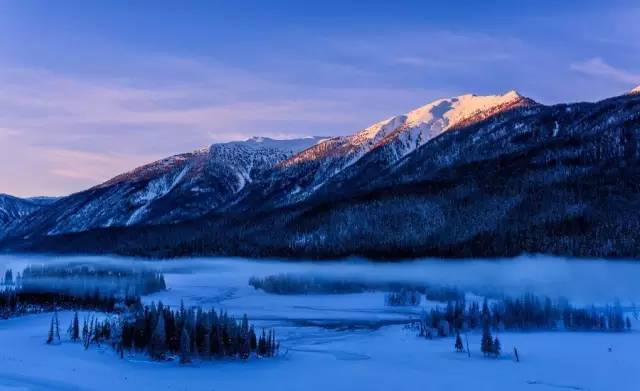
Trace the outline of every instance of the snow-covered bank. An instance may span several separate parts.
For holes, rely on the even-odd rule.
[[[299,263],[234,259],[202,259],[154,262],[117,258],[55,257],[26,258],[17,256],[1,256],[0,271],[10,267],[16,270],[30,263],[81,261],[124,264],[134,262],[164,271],[168,290],[143,297],[143,302],[160,301],[177,306],[182,299],[188,305],[213,306],[239,316],[246,312],[258,327],[274,327],[281,343],[281,357],[267,360],[198,362],[182,366],[175,362],[153,362],[141,355],[121,358],[109,347],[83,349],[82,344],[66,342],[54,347],[45,344],[51,314],[41,314],[0,321],[0,390],[28,389],[33,390],[246,390],[408,390],[423,389],[446,390],[554,390],[635,390],[640,382],[640,362],[634,357],[640,346],[639,323],[634,321],[634,331],[626,333],[581,333],[577,332],[499,333],[504,353],[500,359],[484,358],[480,352],[480,334],[468,334],[472,357],[454,351],[453,338],[426,340],[404,325],[434,302],[423,302],[420,307],[385,307],[383,292],[331,295],[272,295],[248,286],[248,277],[284,273],[309,273],[386,280],[418,281],[451,285],[485,287],[516,292],[531,284],[543,292],[564,295],[575,301],[596,299],[604,302],[616,297],[626,303],[638,300],[640,264],[597,261],[565,261],[560,259],[538,258],[504,261],[442,262],[432,261],[401,264],[371,264],[360,261],[341,263]],[[62,331],[66,330],[73,314],[63,311],[60,315]],[[511,354],[516,345],[522,362],[516,363]]]
[[[155,363],[139,357],[130,357],[120,360],[110,348],[94,348],[85,352],[80,344],[64,343],[58,347],[44,344],[49,315],[37,315],[0,322],[0,389],[61,390],[148,390],[251,390],[255,389],[278,390],[404,390],[427,389],[448,390],[471,389],[475,390],[566,389],[603,390],[635,390],[640,382],[640,365],[634,357],[640,344],[639,333],[621,334],[578,333],[504,333],[500,335],[507,354],[498,360],[482,357],[479,351],[479,335],[469,335],[472,357],[454,352],[451,338],[429,341],[418,339],[413,331],[390,325],[377,330],[338,331],[298,327],[296,331],[280,329],[287,354],[275,360],[225,361],[181,366],[176,363]],[[510,355],[513,346],[518,346],[521,362],[516,364]],[[72,313],[62,313],[61,320],[64,326],[70,321]]]

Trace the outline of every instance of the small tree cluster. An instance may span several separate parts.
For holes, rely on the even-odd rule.
[[[174,310],[160,303],[150,305],[143,310],[129,315],[122,323],[121,344],[124,350],[146,351],[153,359],[162,360],[178,354],[181,362],[190,362],[194,356],[203,359],[230,357],[246,359],[253,354],[263,357],[271,357],[277,354],[279,345],[276,341],[274,331],[264,332],[258,339],[253,327],[249,325],[246,315],[238,322],[224,312],[208,311],[198,308],[185,309],[183,305],[179,310]]]
[[[385,304],[389,306],[418,306],[421,301],[421,295],[419,292],[412,290],[399,290],[401,291],[387,293],[385,296]]]
[[[80,296],[88,294],[93,294],[96,290],[102,296],[139,296],[161,291],[167,289],[163,274],[141,268],[124,268],[111,265],[107,266],[80,264],[70,264],[66,265],[30,265],[23,270],[19,288],[26,292],[54,292]]]
[[[492,338],[488,320],[484,322],[482,335],[481,342],[481,350],[483,354],[495,357],[499,356],[501,352],[501,345],[498,337]]]
[[[617,303],[613,306],[609,306],[599,312],[593,305],[590,310],[584,309],[574,309],[566,308],[562,310],[562,318],[564,326],[567,330],[586,331],[621,331],[631,328],[630,320],[624,316],[619,303]]]
[[[295,274],[279,274],[267,276],[263,278],[253,277],[249,278],[249,285],[256,289],[260,289],[268,293],[284,295],[313,294],[334,294],[357,293],[369,291],[381,291],[395,293],[396,297],[409,293],[415,295],[424,294],[427,300],[443,302],[460,300],[464,300],[464,292],[452,287],[445,287],[429,286],[425,284],[402,282],[393,282],[346,279],[336,277]]]
[[[136,307],[141,305],[139,297],[117,297],[113,295],[105,296],[96,291],[92,293],[78,294],[73,294],[54,292],[26,292],[17,286],[0,291],[0,318],[7,318],[26,314],[53,311],[56,309],[81,309],[108,312],[121,312],[131,307]]]
[[[44,266],[28,266],[14,279],[12,270],[6,270],[4,280],[4,287],[0,292],[0,317],[5,318],[24,314],[61,309],[81,309],[108,312],[123,312],[127,307],[140,305],[139,295],[166,289],[164,275],[142,269],[123,269],[81,265],[46,265]]]
[[[251,277],[248,284],[256,289],[261,289],[268,293],[285,295],[298,294],[333,294],[360,293],[372,289],[369,285],[363,282],[358,282],[350,280],[334,279],[325,278],[307,275],[283,274],[271,275],[263,278]]]
[[[481,307],[477,302],[473,302],[468,305],[462,300],[454,302],[448,302],[446,308],[434,308],[424,313],[419,323],[420,335],[428,338],[449,336],[458,330],[477,329],[487,323],[490,328],[497,330],[554,330],[560,328],[573,331],[623,331],[631,327],[630,321],[625,317],[619,304],[598,309],[592,306],[591,309],[575,308],[564,301],[554,303],[548,298],[542,299],[530,294],[517,298],[496,299],[490,306],[486,298]]]
[[[160,303],[137,310],[101,320],[94,316],[86,317],[81,328],[77,311],[68,328],[69,340],[76,342],[81,342],[86,350],[92,345],[109,344],[123,357],[125,351],[145,352],[154,360],[166,360],[177,356],[181,363],[189,363],[194,359],[209,360],[215,358],[239,358],[245,360],[252,356],[263,357],[275,357],[280,347],[276,339],[275,332],[262,330],[261,335],[257,336],[246,315],[238,321],[228,316],[226,312],[206,311],[199,307],[187,309],[182,305],[179,310],[172,310]],[[53,316],[47,343],[54,343],[56,335],[59,342],[57,315]]]

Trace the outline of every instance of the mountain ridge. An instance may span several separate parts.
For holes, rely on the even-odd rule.
[[[57,200],[51,208],[43,208],[39,214],[25,215],[23,219],[6,227],[4,235],[55,235],[113,226],[127,226],[143,223],[164,223],[196,217],[209,211],[243,188],[246,183],[252,181],[252,176],[295,153],[300,148],[304,148],[324,139],[322,136],[294,140],[250,139],[245,141],[214,144],[209,148],[172,156],[136,168],[88,189]]]
[[[626,212],[640,205],[640,94],[627,94],[597,102],[545,106],[518,95],[514,105],[511,99],[470,116],[458,116],[449,129],[437,124],[438,134],[407,154],[399,154],[392,142],[378,145],[347,166],[321,167],[324,161],[307,159],[293,165],[279,163],[320,150],[330,157],[341,151],[332,137],[284,158],[233,190],[219,205],[193,218],[142,225],[101,227],[50,236],[40,234],[26,238],[7,238],[5,248],[36,250],[107,252],[145,256],[228,255],[326,258],[356,255],[388,259],[424,256],[456,257],[511,256],[527,251],[576,256],[640,257],[640,218]],[[374,125],[378,127],[369,137],[386,125],[402,131],[408,116],[398,116]],[[185,206],[178,198],[164,198],[172,209]],[[238,173],[225,165],[220,171],[232,176]],[[317,176],[319,166],[328,174],[324,179]]]

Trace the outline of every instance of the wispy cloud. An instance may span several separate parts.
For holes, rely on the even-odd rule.
[[[616,82],[625,83],[634,85],[640,83],[640,73],[637,73],[616,67],[609,64],[599,57],[595,57],[584,61],[571,64],[570,69],[577,72],[590,76],[607,79]]]
[[[42,157],[48,161],[51,165],[48,171],[51,175],[78,180],[84,180],[95,181],[101,179],[106,180],[112,175],[114,171],[119,172],[127,171],[136,166],[151,160],[156,156],[148,155],[127,155],[111,153],[102,153],[63,149],[49,149],[43,148],[38,150]]]
[[[186,59],[166,58],[145,60],[163,64],[162,73],[172,76],[168,82],[137,79],[78,76],[46,70],[0,66],[0,141],[0,190],[21,194],[37,194],[37,188],[48,188],[57,193],[76,191],[96,184],[112,176],[158,158],[222,141],[244,139],[256,134],[283,138],[317,134],[325,135],[350,132],[384,116],[413,106],[434,97],[431,92],[423,89],[357,88],[330,88],[304,89],[294,83],[274,80],[230,67]],[[377,95],[376,102],[363,106],[361,101]],[[353,72],[335,66],[334,72]]]

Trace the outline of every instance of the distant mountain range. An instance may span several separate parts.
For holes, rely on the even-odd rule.
[[[629,93],[599,102],[544,106],[513,91],[502,95],[488,96],[465,95],[436,101],[402,115],[387,119],[348,136],[277,140],[262,138],[214,145],[210,148],[167,158],[127,172],[91,189],[45,203],[0,195],[0,245],[8,250],[108,253],[151,256],[214,255],[278,256],[323,258],[356,255],[384,258],[427,256],[465,257],[488,256],[513,256],[527,251],[578,256],[640,257],[640,216],[635,212],[640,204],[640,89]]]

